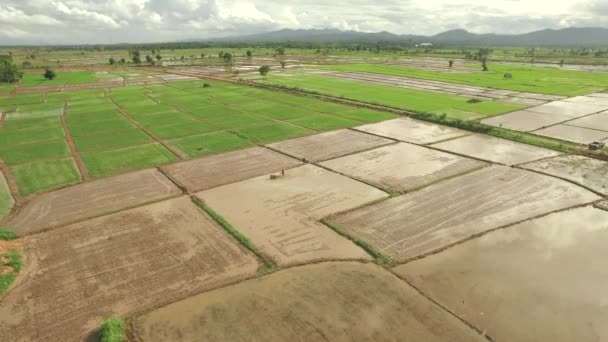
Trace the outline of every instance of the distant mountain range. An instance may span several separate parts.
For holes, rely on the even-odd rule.
[[[286,29],[270,32],[243,36],[218,39],[226,41],[261,42],[296,41],[307,42],[364,42],[368,43],[381,41],[385,42],[406,43],[428,43],[448,45],[481,45],[504,46],[595,46],[604,46],[608,48],[608,28],[568,28],[556,30],[548,29],[522,34],[513,35],[495,34],[475,34],[462,29],[451,30],[431,36],[411,35],[399,35],[388,32],[369,33],[354,31],[343,31],[336,29],[296,29]]]

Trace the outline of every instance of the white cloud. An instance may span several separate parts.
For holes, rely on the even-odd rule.
[[[608,2],[604,0],[585,0],[577,2],[548,0],[384,0],[380,2],[365,0],[335,0],[331,2],[324,0],[81,0],[0,0],[0,29],[3,38],[0,42],[71,43],[94,43],[141,42],[201,39],[233,35],[241,35],[286,28],[335,28],[370,32],[387,31],[402,34],[435,34],[449,29],[462,28],[475,32],[520,33],[546,28],[561,28],[569,26],[608,26]]]

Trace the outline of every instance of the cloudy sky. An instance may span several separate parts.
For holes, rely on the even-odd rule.
[[[200,39],[256,33],[285,28],[336,28],[370,32],[387,31],[403,34],[422,34],[429,35],[456,28],[463,28],[476,33],[521,33],[544,28],[553,28],[593,26],[608,27],[608,0],[380,0],[181,0],[0,0],[0,44],[64,44],[174,41],[179,40]]]

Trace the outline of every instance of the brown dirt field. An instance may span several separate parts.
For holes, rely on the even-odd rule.
[[[476,235],[507,225],[554,211],[596,201],[599,197],[584,189],[564,181],[528,171],[498,166],[494,166],[441,182],[418,191],[388,200],[335,217],[331,220],[349,234],[373,245],[399,262],[437,251]]]
[[[523,168],[540,172],[568,180],[586,187],[604,195],[608,195],[608,162],[582,156],[574,155],[565,155],[553,158],[545,159],[522,165],[520,166]]]
[[[485,331],[496,341],[606,341],[608,337],[608,310],[606,292],[608,285],[608,275],[601,261],[607,257],[606,242],[608,238],[608,212],[590,207],[585,207],[554,214],[491,233],[435,255],[400,266],[395,269],[423,292],[478,328]]]
[[[312,165],[308,164],[303,166],[285,171],[285,176],[273,180],[267,175],[205,191],[195,194],[246,236],[265,254],[281,265],[296,264],[312,261],[332,259],[370,259],[369,255],[350,241],[342,237],[318,221],[328,215],[354,208],[387,196],[387,194],[375,188]]]
[[[168,179],[155,169],[149,169],[80,184],[59,190],[43,194],[32,199],[21,207],[17,213],[5,223],[10,229],[21,234],[27,234],[112,212],[178,195],[182,192]]]
[[[163,171],[189,192],[196,192],[239,181],[294,167],[301,164],[300,162],[276,152],[260,147],[251,148],[234,151],[188,161],[161,167]]]
[[[456,139],[432,145],[435,148],[476,158],[506,165],[514,165],[554,156],[560,155],[561,153],[551,150],[503,139],[482,135],[472,135],[465,137]]]
[[[608,138],[608,131],[604,131],[572,126],[563,124],[553,126],[534,131],[534,134],[571,142],[582,144],[588,144],[595,141],[599,141]]]
[[[256,273],[259,265],[255,257],[248,253],[221,228],[192,203],[189,197],[182,197],[99,218],[29,237],[25,246],[26,267],[22,271],[13,288],[0,304],[0,341],[60,341],[91,340],[101,322],[114,314],[122,316],[135,311],[161,306],[186,297],[248,277]]]
[[[608,210],[608,200],[604,200],[606,201],[602,201],[597,204],[597,207],[601,209]]]
[[[288,140],[268,145],[269,147],[300,159],[305,158],[309,161],[317,162],[339,157],[360,151],[382,146],[393,143],[394,141],[372,135],[345,129]]]
[[[481,121],[484,124],[525,132],[533,131],[545,127],[557,124],[564,121],[570,120],[570,118],[563,116],[540,113],[533,112],[528,110],[523,110],[485,119]]]
[[[292,268],[184,300],[136,318],[132,324],[132,333],[140,340],[149,342],[160,341],[384,341],[485,341],[478,333],[432,303],[391,273],[376,265],[353,262],[330,262]]]
[[[355,129],[361,131],[398,140],[418,144],[428,144],[444,140],[466,135],[467,132],[458,130],[454,128],[437,125],[408,118],[400,118],[356,127]]]
[[[437,181],[471,171],[487,165],[482,162],[406,143],[381,147],[376,149],[320,163],[322,166],[383,189],[390,192],[401,192],[421,187]]]
[[[23,250],[24,239],[26,238],[21,238],[21,239],[7,241],[3,240],[0,240],[0,254],[3,254],[8,252],[12,250],[16,250],[21,251]]]

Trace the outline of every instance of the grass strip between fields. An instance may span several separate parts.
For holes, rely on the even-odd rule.
[[[121,342],[125,341],[126,335],[126,323],[121,319],[115,316],[114,316],[102,323],[99,332],[100,342]]]
[[[211,208],[207,206],[205,202],[199,198],[195,196],[190,196],[193,203],[203,210],[206,213],[218,224],[230,235],[240,243],[245,248],[253,253],[263,262],[264,266],[267,270],[273,269],[276,265],[271,261],[269,260],[261,254],[251,240],[250,240],[235,228],[220,215]]]
[[[349,235],[345,232],[337,225],[333,223],[326,219],[322,219],[321,222],[341,236],[351,241],[358,246],[364,250],[374,258],[381,264],[388,264],[392,261],[391,258],[385,255],[373,246],[366,242],[355,238]]]

